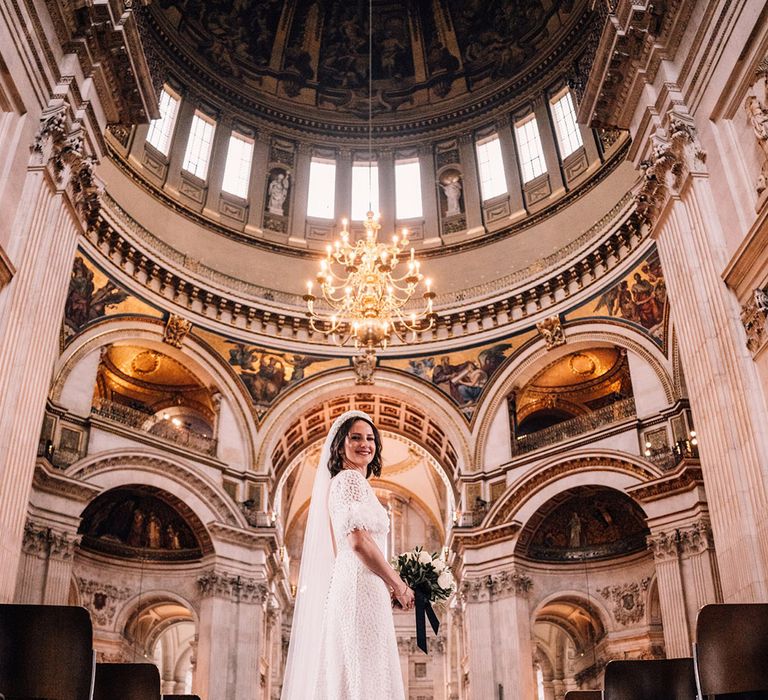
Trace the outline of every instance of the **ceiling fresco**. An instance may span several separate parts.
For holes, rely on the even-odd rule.
[[[372,53],[369,49],[368,2],[336,0],[158,0],[150,8],[159,38],[182,53],[215,80],[262,97],[278,96],[304,105],[367,116],[370,59],[374,112],[403,111],[451,97],[469,97],[478,87],[500,85],[549,58],[581,12],[582,3],[572,0],[445,0],[434,2],[372,0]]]

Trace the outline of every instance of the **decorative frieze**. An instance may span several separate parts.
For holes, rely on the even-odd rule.
[[[234,602],[257,603],[263,603],[268,599],[269,591],[264,581],[227,573],[211,571],[204,574],[197,579],[198,588],[202,597],[217,597],[229,599]]]
[[[645,611],[644,594],[650,583],[650,578],[644,578],[639,581],[605,587],[598,591],[602,597],[613,603],[612,613],[615,620],[621,625],[625,626],[642,621]]]
[[[475,602],[511,596],[527,596],[533,585],[531,578],[513,569],[507,569],[477,578],[468,577],[462,580],[460,587],[460,595],[468,602]]]
[[[398,637],[397,640],[398,651],[402,654],[409,655],[418,655],[423,654],[417,645],[417,640],[415,636],[410,637]],[[445,637],[441,635],[436,637],[428,635],[427,640],[428,650],[428,654],[444,654],[447,642]]]
[[[131,596],[132,590],[128,587],[121,587],[91,579],[77,577],[76,581],[83,606],[90,612],[93,623],[100,627],[109,627],[113,621],[120,603]]]

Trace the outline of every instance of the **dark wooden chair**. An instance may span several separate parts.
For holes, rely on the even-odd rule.
[[[83,607],[65,606],[19,605],[2,604],[0,608],[0,692],[8,698],[39,698],[49,700],[90,700],[94,673],[94,660],[91,618]]]
[[[567,691],[564,697],[564,700],[602,700],[604,694],[599,690],[588,690],[586,691]]]
[[[616,660],[608,663],[605,671],[603,700],[691,700],[696,697],[696,686],[693,659],[652,660]]]
[[[93,700],[161,700],[159,671],[154,664],[112,663],[97,663],[96,667]]]
[[[700,697],[713,696],[724,699],[756,700],[768,698],[768,604],[717,604],[704,606],[700,611],[697,619],[694,652],[696,679]]]

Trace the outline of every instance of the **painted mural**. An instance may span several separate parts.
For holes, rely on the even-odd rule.
[[[195,334],[203,339],[216,350],[235,371],[245,386],[259,414],[263,414],[281,393],[305,379],[326,370],[349,366],[349,360],[345,358],[282,352],[233,340],[205,331],[196,330]]]
[[[146,315],[159,318],[163,315],[152,307],[131,296],[105,275],[90,260],[80,254],[75,257],[66,300],[62,333],[62,346],[66,346],[78,333],[91,323],[101,318],[112,315],[130,313]]]
[[[535,334],[530,332],[512,338],[505,342],[491,344],[455,353],[422,357],[415,359],[385,359],[381,361],[382,366],[391,367],[403,370],[433,384],[457,404],[466,418],[471,419],[485,387],[507,358],[528,339]]]
[[[655,248],[651,254],[616,285],[576,310],[566,315],[566,320],[574,320],[580,318],[605,316],[624,320],[640,326],[662,346],[666,346],[666,333],[668,313],[667,291],[660,259]]]

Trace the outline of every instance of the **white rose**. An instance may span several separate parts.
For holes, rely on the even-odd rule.
[[[419,563],[426,565],[432,562],[432,557],[430,553],[422,550],[418,555],[418,559]]]
[[[447,565],[446,561],[441,557],[433,560],[433,566],[436,572],[439,574],[444,571]]]
[[[437,583],[440,587],[444,589],[448,589],[452,587],[454,580],[452,575],[450,571],[446,569],[438,577]]]

